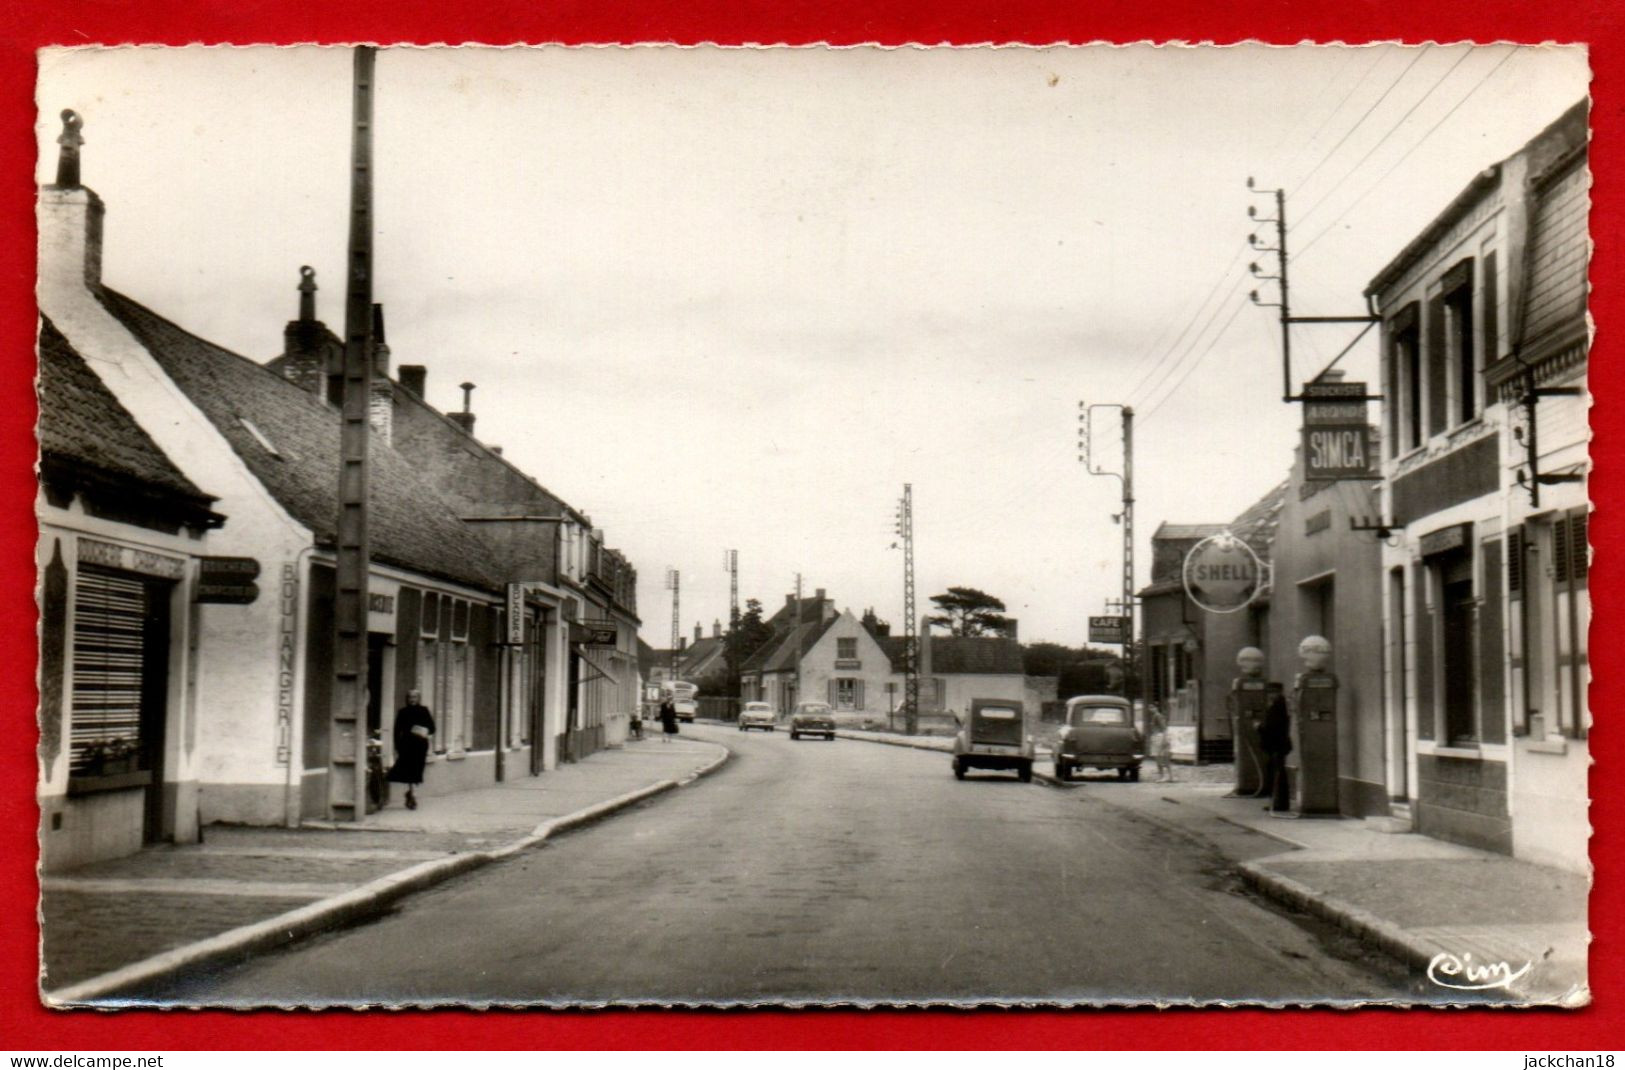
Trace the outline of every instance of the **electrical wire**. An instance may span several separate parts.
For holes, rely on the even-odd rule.
[[[1325,163],[1330,160],[1388,97],[1418,63],[1434,46],[1425,44],[1400,73],[1334,145],[1299,182],[1300,187],[1306,185]]]
[[[1179,348],[1193,325],[1200,319],[1203,312],[1239,264],[1248,247],[1244,244],[1237,249],[1231,260],[1203,299],[1197,306],[1175,339],[1147,370],[1125,396],[1131,400],[1142,392],[1147,382]]]
[[[1138,395],[1138,404],[1148,401],[1181,366],[1195,348],[1229,302],[1237,296],[1249,276],[1244,275],[1237,278],[1224,298],[1213,307],[1213,311],[1177,359],[1170,363],[1161,377],[1148,389]]]
[[[1344,208],[1342,212],[1301,246],[1294,255],[1293,259],[1303,254],[1329,233],[1351,212],[1362,203],[1475,94],[1487,82],[1509,62],[1521,52],[1521,48],[1514,47],[1473,85],[1462,98],[1439,118],[1425,133],[1358,197]]]
[[[1190,363],[1180,377],[1166,393],[1142,415],[1137,416],[1141,427],[1151,420],[1167,401],[1171,397],[1178,392],[1180,388],[1190,376],[1216,348],[1235,321],[1242,309],[1249,307],[1250,301],[1239,301],[1230,317],[1208,345],[1196,359]]]
[[[1322,205],[1380,149],[1389,139],[1443,84],[1473,53],[1470,46],[1461,55],[1425,92],[1421,94],[1390,128],[1375,142],[1357,162],[1307,209],[1296,217],[1296,222],[1300,225]]]

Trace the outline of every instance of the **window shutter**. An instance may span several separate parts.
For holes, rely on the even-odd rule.
[[[1524,578],[1526,548],[1524,530],[1521,525],[1512,529],[1507,536],[1507,589],[1509,598],[1518,599],[1522,597]]]
[[[1425,369],[1427,426],[1429,435],[1441,432],[1448,427],[1447,383],[1448,375],[1447,363],[1444,301],[1442,296],[1430,300],[1427,305],[1425,349],[1421,356]]]
[[[832,678],[827,681],[827,700],[832,707],[836,702],[836,681]]]
[[[1429,570],[1425,567],[1418,567],[1414,573],[1414,624],[1416,659],[1417,733],[1419,739],[1430,740],[1435,739],[1434,678],[1434,634],[1433,621],[1427,606],[1427,587],[1430,581]]]
[[[1491,366],[1499,359],[1497,253],[1491,252],[1484,257],[1483,266],[1482,322],[1484,365],[1486,369]]]
[[[860,678],[855,683],[855,708],[860,709],[866,709],[865,696],[865,681]]]
[[[1553,542],[1555,582],[1560,585],[1566,584],[1570,579],[1570,525],[1567,518],[1559,518],[1552,523],[1552,538]]]
[[[1502,542],[1496,538],[1482,542],[1484,576],[1479,615],[1479,652],[1478,667],[1480,679],[1481,711],[1480,738],[1484,743],[1504,743],[1506,739],[1506,724],[1505,663],[1502,628],[1504,608],[1502,597]]]
[[[1584,510],[1575,512],[1569,519],[1570,547],[1569,567],[1571,579],[1575,585],[1583,585],[1586,581],[1589,563],[1588,528],[1588,515]]]

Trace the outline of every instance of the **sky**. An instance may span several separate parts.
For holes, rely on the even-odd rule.
[[[393,361],[428,366],[428,401],[451,412],[471,380],[477,435],[592,519],[638,568],[643,638],[669,645],[668,567],[681,570],[683,631],[729,617],[725,550],[738,550],[741,596],[777,606],[796,583],[903,626],[903,562],[893,524],[904,483],[913,484],[918,609],[950,585],[977,587],[1004,599],[1023,639],[1083,643],[1088,618],[1121,592],[1120,484],[1078,463],[1078,402],[1134,406],[1136,581],[1147,582],[1150,536],[1161,521],[1226,523],[1286,476],[1301,414],[1282,401],[1279,334],[1269,281],[1253,281],[1248,236],[1274,202],[1247,189],[1285,189],[1294,314],[1361,315],[1364,285],[1481,170],[1507,156],[1589,91],[1585,49],[1553,46],[1097,47],[1036,49],[406,48],[382,50],[377,61],[375,299],[385,304]],[[103,281],[201,335],[260,361],[278,354],[303,264],[316,268],[321,318],[342,328],[347,227],[351,56],[343,48],[128,48],[41,52],[38,181],[52,180],[61,108],[84,116],[83,180],[107,203]],[[1295,328],[1293,379],[1309,379],[1353,337],[1347,327]],[[1096,466],[1121,464],[1118,409],[1098,409],[1091,425]],[[1376,380],[1375,341],[1368,336],[1342,360],[1350,378]]]

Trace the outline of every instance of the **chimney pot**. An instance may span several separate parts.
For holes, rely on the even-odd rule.
[[[426,367],[422,365],[402,365],[398,370],[400,386],[421,401],[424,397],[426,384]]]
[[[714,619],[713,628],[713,638],[721,638],[722,634],[722,628],[720,619]]]
[[[300,282],[297,288],[300,294],[299,313],[299,320],[303,323],[311,323],[316,319],[315,304],[315,295],[318,289],[315,279],[315,272],[313,268],[307,265],[300,267]]]
[[[83,119],[71,109],[64,109],[61,113],[63,129],[57,140],[60,147],[56,183],[59,188],[76,188],[81,187],[80,149],[84,142],[81,131]]]
[[[703,632],[701,622],[696,622],[694,629],[694,640],[697,645],[703,638]]]

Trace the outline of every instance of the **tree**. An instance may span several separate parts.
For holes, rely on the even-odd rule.
[[[764,619],[761,601],[749,598],[736,626],[730,628],[726,636],[726,657],[735,670],[772,638],[774,632]]]
[[[1014,624],[1011,618],[1004,615],[1005,603],[996,597],[974,588],[951,586],[946,593],[930,597],[940,612],[927,618],[927,624],[948,629],[952,636],[971,637],[992,633],[1007,636]]]

